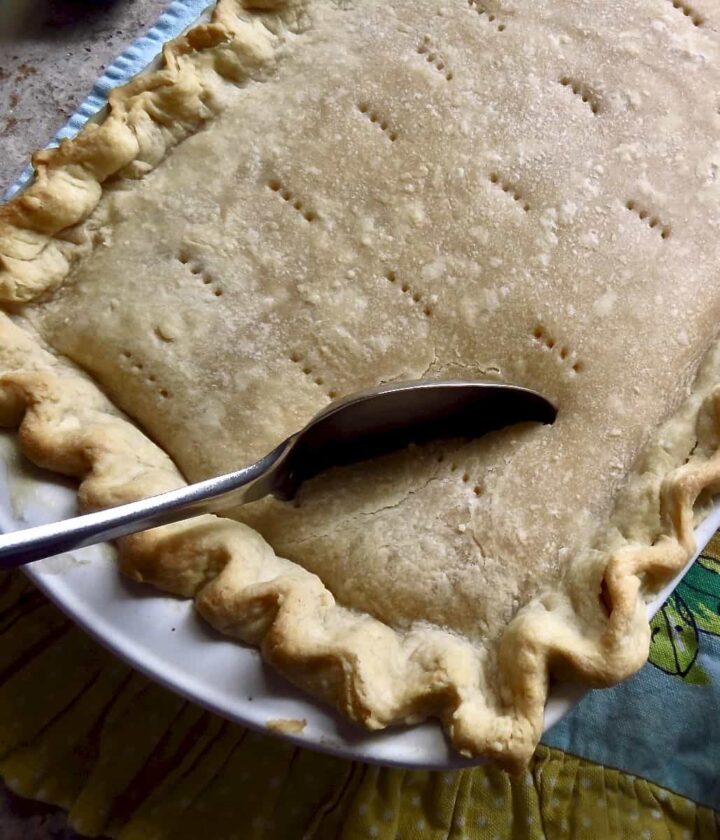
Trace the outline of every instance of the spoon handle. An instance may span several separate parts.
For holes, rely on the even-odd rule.
[[[291,443],[291,438],[255,463],[238,471],[216,477],[148,498],[64,520],[0,535],[0,569],[8,569],[71,550],[114,539],[144,530],[256,500],[273,491],[276,467],[281,463]]]

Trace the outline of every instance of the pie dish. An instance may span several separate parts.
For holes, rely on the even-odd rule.
[[[549,677],[571,675],[600,686],[618,681],[642,665],[650,642],[644,604],[693,554],[693,530],[720,475],[717,458],[720,357],[714,342],[720,297],[715,279],[718,184],[717,36],[710,22],[689,6],[616,4],[603,10],[588,2],[333,2],[329,0],[220,0],[211,19],[165,47],[165,66],[112,93],[105,122],[35,158],[36,182],[0,210],[1,421],[18,428],[23,449],[36,463],[80,479],[79,500],[84,509],[116,504],[236,467],[265,452],[335,396],[394,379],[456,376],[501,379],[540,389],[560,407],[553,427],[517,426],[476,441],[421,447],[314,479],[292,505],[266,500],[236,511],[236,519],[206,517],[119,540],[119,563],[127,575],[189,598],[216,629],[259,647],[267,660],[292,681],[371,729],[438,716],[461,753],[492,756],[512,768],[526,763],[539,736]]]

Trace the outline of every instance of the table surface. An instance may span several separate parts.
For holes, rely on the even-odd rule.
[[[108,63],[154,22],[169,0],[16,0],[8,0],[3,5],[0,29],[0,195],[16,179],[35,149],[42,147],[69,118]],[[11,840],[73,840],[77,837],[68,827],[64,814],[57,809],[18,798],[0,785],[0,839]]]

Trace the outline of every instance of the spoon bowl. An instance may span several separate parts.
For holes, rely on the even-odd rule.
[[[271,495],[283,500],[292,499],[303,482],[332,466],[357,462],[415,443],[436,439],[473,438],[518,422],[553,423],[557,409],[539,393],[519,386],[495,382],[455,380],[423,380],[382,385],[329,403],[302,428],[258,461],[237,471],[117,507],[0,536],[0,568],[16,567],[53,555],[202,514],[214,513]]]

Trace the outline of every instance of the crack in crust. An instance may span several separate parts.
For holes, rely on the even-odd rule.
[[[292,681],[371,729],[438,716],[457,748],[467,755],[488,755],[514,770],[527,763],[540,736],[550,671],[570,672],[596,684],[609,684],[632,674],[646,658],[650,635],[642,594],[657,588],[680,569],[694,550],[693,504],[703,489],[720,490],[720,387],[709,388],[696,419],[699,447],[689,461],[664,477],[658,498],[663,532],[652,546],[628,543],[610,554],[596,551],[588,564],[568,563],[563,589],[522,607],[502,635],[496,655],[487,655],[449,633],[422,626],[404,633],[338,605],[318,577],[277,555],[257,532],[235,521],[208,515],[118,540],[120,568],[130,577],[195,600],[199,612],[219,631],[260,647],[266,659]],[[272,67],[283,26],[300,28],[304,5],[283,0],[220,0],[211,22],[196,27],[164,48],[164,67],[112,92],[106,121],[85,128],[75,139],[34,155],[38,178],[22,195],[0,209],[0,300],[12,308],[57,288],[87,245],[68,232],[91,214],[102,193],[102,184],[114,176],[139,178],[156,166],[170,148],[223,108],[223,87],[228,81],[237,84]],[[122,415],[87,377],[42,349],[24,329],[0,315],[0,424],[18,428],[22,450],[38,465],[79,479],[79,504],[86,510],[114,505],[181,486],[184,480],[170,459]]]

